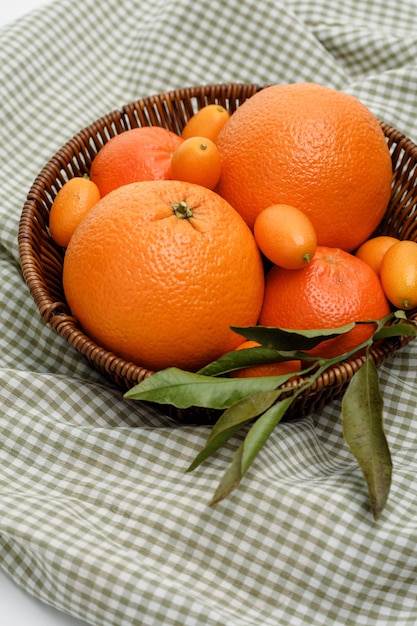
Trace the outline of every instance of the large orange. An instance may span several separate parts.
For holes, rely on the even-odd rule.
[[[122,185],[145,180],[162,180],[171,178],[171,157],[174,152],[181,144],[183,139],[176,134],[162,127],[152,126],[131,129],[113,137],[99,150],[92,163],[90,173],[90,178],[98,187],[102,196]]]
[[[63,282],[65,294],[71,310],[85,332],[100,345],[126,359],[152,370],[173,366],[193,370],[237,347],[242,338],[230,330],[231,325],[243,326],[257,323],[263,299],[264,279],[262,260],[252,234],[245,222],[224,199],[214,192],[194,184],[177,181],[149,181],[126,185],[108,194],[89,212],[72,237],[64,259]]]
[[[389,203],[392,178],[392,164],[384,134],[375,116],[355,97],[318,84],[308,83],[274,85],[263,89],[244,102],[233,114],[218,136],[217,144],[222,156],[222,175],[217,189],[244,218],[252,228],[259,211],[273,204],[287,204],[295,206],[307,214],[316,229],[318,244],[353,250],[370,236],[380,221]]]
[[[334,328],[355,322],[381,319],[390,312],[390,308],[377,275],[364,261],[341,249],[318,246],[313,259],[303,269],[289,270],[275,266],[269,272],[266,278],[264,303],[260,317],[260,324],[296,330],[305,330]],[[354,349],[369,338],[376,327],[372,324],[357,324],[354,329],[336,338],[327,340],[311,351],[314,354],[326,357],[333,357]]]

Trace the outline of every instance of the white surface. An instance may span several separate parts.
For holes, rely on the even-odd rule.
[[[0,625],[7,626],[86,626],[86,622],[78,620],[42,603],[25,592],[19,587],[0,568]]]
[[[86,622],[78,620],[42,603],[31,596],[14,583],[12,579],[6,575],[0,566],[0,622],[1,626],[9,625],[14,626],[86,626]],[[48,0],[0,0],[0,27],[17,19],[23,15],[40,6],[48,4]]]
[[[48,0],[0,0],[0,27],[18,18],[35,8],[48,3]]]

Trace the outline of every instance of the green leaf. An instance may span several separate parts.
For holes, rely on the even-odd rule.
[[[218,409],[223,409],[254,393],[275,389],[288,379],[289,375],[241,379],[235,378],[216,378],[188,372],[175,368],[167,368],[150,376],[125,393],[124,397],[128,399],[142,400],[164,404],[170,404],[178,408],[186,408],[194,406]]]
[[[234,454],[231,463],[223,476],[221,481],[212,499],[209,504],[213,506],[228,496],[239,484],[242,477],[241,470],[241,460],[243,452],[243,444],[241,444]]]
[[[211,507],[226,497],[235,489],[250,466],[253,460],[268,438],[272,431],[282,418],[286,411],[293,401],[294,397],[288,397],[283,400],[273,405],[262,414],[255,422],[242,443],[236,451],[233,457],[231,464],[225,473],[210,503]]]
[[[207,376],[217,376],[245,367],[262,364],[299,359],[301,355],[297,351],[284,353],[277,350],[260,346],[228,352],[217,360],[207,365],[198,371],[199,374],[203,374]],[[292,373],[288,378],[294,376]]]
[[[191,471],[228,441],[242,427],[253,421],[245,439],[233,455],[232,462],[219,484],[211,504],[215,503],[227,496],[239,483],[263,445],[290,405],[300,393],[311,387],[320,375],[330,367],[347,359],[359,349],[366,349],[366,355],[373,341],[401,335],[417,336],[417,327],[401,310],[392,312],[383,319],[357,323],[371,323],[376,327],[371,338],[354,350],[330,359],[313,357],[303,352],[330,338],[335,337],[352,329],[356,323],[333,329],[295,331],[271,327],[232,327],[245,338],[259,342],[262,347],[230,352],[196,373],[170,368],[157,372],[124,394],[126,398],[174,405],[180,409],[195,406],[226,410],[214,426],[204,448],[186,471]],[[392,469],[391,458],[382,423],[382,402],[375,365],[367,358],[364,365],[352,378],[342,399],[343,431],[346,442],[359,464],[366,480],[371,507],[376,520],[381,514],[389,494]],[[221,376],[238,368],[292,359],[310,360],[310,366],[297,372],[305,378],[292,388],[290,395],[279,401],[279,397],[284,391],[278,387],[295,375],[293,373],[279,376],[241,379]]]
[[[376,341],[387,338],[392,337],[404,336],[408,336],[417,337],[417,329],[416,325],[411,322],[407,322],[398,323],[391,325],[383,327],[376,332],[373,337],[374,341]]]
[[[283,417],[287,410],[294,400],[294,396],[290,396],[273,405],[260,416],[253,425],[245,438],[241,466],[241,471],[242,475],[247,471],[253,460],[268,438],[275,427]]]
[[[380,392],[377,369],[371,360],[367,359],[364,364],[353,376],[342,399],[343,432],[345,440],[356,459],[364,475],[367,484],[371,507],[374,518],[378,519],[386,503],[390,489],[392,469],[391,456],[383,428],[383,402]]]
[[[247,339],[256,341],[266,347],[281,351],[307,350],[313,348],[323,341],[337,336],[346,333],[354,328],[355,322],[337,328],[329,329],[301,330],[292,330],[273,327],[259,326],[237,327],[230,327],[233,331],[241,335]]]
[[[193,470],[222,446],[244,425],[259,415],[271,406],[278,397],[281,392],[278,390],[274,390],[250,395],[226,409],[219,419],[213,427],[205,447],[200,452],[187,470],[189,472]]]

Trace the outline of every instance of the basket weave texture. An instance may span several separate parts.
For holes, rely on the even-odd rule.
[[[263,87],[256,84],[231,83],[184,88],[138,100],[104,116],[82,130],[64,145],[49,161],[36,178],[28,194],[21,215],[18,237],[22,273],[45,323],[66,339],[91,365],[124,391],[130,388],[152,373],[139,365],[128,362],[99,346],[84,333],[72,315],[65,300],[62,284],[62,271],[64,251],[53,242],[48,229],[49,212],[57,192],[68,179],[88,173],[95,155],[110,138],[132,128],[155,125],[180,133],[188,119],[199,109],[208,104],[219,103],[232,112],[247,99]],[[381,122],[391,154],[394,174],[390,204],[376,233],[417,241],[417,146],[399,131]],[[319,409],[342,394],[352,376],[363,363],[364,357],[356,357],[328,369],[292,406],[288,416],[302,416]],[[380,365],[408,342],[408,337],[386,339],[370,351],[376,366]],[[216,419],[216,413],[202,409],[179,410],[172,407],[166,407],[169,414],[182,421],[208,423]],[[417,311],[412,311],[408,317],[417,320]]]

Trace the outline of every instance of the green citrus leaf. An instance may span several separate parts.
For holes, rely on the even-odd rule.
[[[244,425],[259,415],[273,404],[280,394],[280,390],[274,390],[250,395],[226,409],[219,419],[213,427],[209,437],[205,446],[200,452],[187,470],[189,472],[193,470],[222,446]]]
[[[386,503],[390,489],[392,469],[391,456],[383,428],[383,400],[380,392],[377,369],[371,360],[367,359],[364,364],[353,376],[343,396],[342,403],[343,432],[345,440],[356,459],[364,475],[367,485],[371,507],[375,520],[379,517]]]
[[[186,408],[194,406],[218,409],[224,409],[253,393],[271,390],[276,388],[288,379],[289,375],[241,379],[233,378],[210,377],[181,370],[177,368],[166,368],[145,379],[125,393],[124,397],[128,399],[141,400],[172,405],[178,408]]]
[[[301,330],[291,330],[274,327],[260,326],[238,327],[230,327],[233,331],[241,335],[247,339],[256,341],[265,347],[281,351],[308,350],[318,345],[323,341],[348,332],[354,328],[355,322],[337,328],[329,329]]]
[[[197,373],[209,376],[217,376],[242,368],[255,365],[299,359],[301,354],[297,351],[284,353],[277,350],[260,346],[228,352],[217,360],[200,369]],[[295,376],[292,373],[290,377]]]
[[[385,326],[378,330],[374,335],[374,341],[391,337],[406,336],[417,337],[417,327],[414,323],[405,321],[406,322],[400,322],[389,326]]]
[[[208,439],[209,442],[216,438],[226,429],[244,424],[258,416],[270,407],[277,399],[283,390],[273,389],[273,390],[251,394],[251,395],[244,398],[227,409],[224,412],[217,422],[214,425]]]
[[[249,431],[244,441],[243,448],[243,452],[241,462],[241,469],[242,475],[245,473],[275,427],[283,417],[287,410],[294,400],[294,396],[290,396],[273,405],[262,414],[255,422]]]
[[[243,443],[236,451],[233,456],[232,461],[227,470],[224,474],[214,495],[210,502],[210,506],[214,506],[220,501],[227,497],[239,484],[242,478],[241,469],[241,459],[243,452]]]
[[[223,476],[221,481],[210,503],[211,507],[229,495],[239,484],[242,478],[250,466],[253,460],[268,438],[274,428],[279,422],[293,401],[294,397],[287,397],[269,408],[255,421],[242,443],[236,451],[233,457],[231,464]]]

